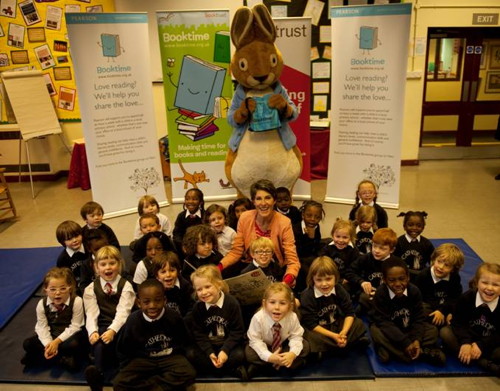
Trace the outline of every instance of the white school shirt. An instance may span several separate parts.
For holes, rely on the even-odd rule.
[[[94,290],[94,283],[101,283],[102,289],[107,282],[100,277],[85,288],[83,298],[86,317],[86,328],[89,336],[93,333],[98,331],[98,326],[97,322],[100,311],[97,303],[97,299]],[[136,296],[132,286],[128,281],[126,281],[116,308],[116,312],[113,320],[108,329],[112,329],[117,333],[124,324],[128,317],[134,304]],[[117,292],[118,283],[121,277],[119,274],[114,281],[110,282],[112,286],[113,291]]]
[[[160,230],[166,234],[170,237],[171,237],[172,233],[172,226],[168,217],[160,213],[155,214],[159,219],[159,223],[161,227]],[[136,225],[134,231],[134,238],[135,240],[140,239],[140,238],[145,235],[141,232],[140,225],[140,216],[137,220]]]
[[[137,265],[136,269],[134,273],[133,280],[134,283],[139,284],[146,280],[148,277],[148,272],[144,262],[146,261],[143,258]]]
[[[79,331],[84,324],[84,317],[83,302],[81,298],[77,296],[74,301],[72,311],[72,316],[70,325],[57,337],[63,342]],[[36,311],[37,321],[35,327],[35,331],[40,341],[44,347],[49,343],[53,341],[50,331],[50,326],[47,319],[43,303],[44,299],[42,299],[37,303]],[[47,297],[47,305],[51,310],[52,301],[51,299]],[[72,298],[69,298],[64,304],[68,307]]]
[[[218,250],[224,257],[231,250],[232,246],[232,244],[236,235],[236,231],[230,227],[229,226],[225,226],[221,232],[216,234],[218,243]]]
[[[268,347],[272,345],[273,337],[273,326],[275,322],[262,307],[252,318],[247,332],[250,347],[255,351],[261,360],[268,362],[269,358],[272,354]],[[289,311],[284,318],[279,321],[281,328],[280,334],[282,343],[288,339],[289,351],[299,356],[303,348],[303,336],[304,330],[301,326],[297,316],[295,312]]]

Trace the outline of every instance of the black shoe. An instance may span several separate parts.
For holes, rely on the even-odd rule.
[[[441,349],[437,348],[423,348],[421,354],[422,359],[432,365],[437,366],[441,366],[441,367],[446,365],[446,357],[444,353]]]
[[[380,346],[376,348],[376,351],[379,361],[384,364],[389,362],[390,360],[390,355],[386,348],[382,347],[384,346]]]
[[[235,371],[235,373],[236,377],[240,378],[243,382],[248,382],[249,378],[247,371],[247,370],[244,365],[240,365],[242,366],[237,367]]]
[[[250,380],[259,375],[260,371],[260,367],[254,364],[250,364],[247,369],[247,374],[248,380]]]
[[[370,340],[367,336],[363,336],[353,343],[353,346],[355,349],[362,350],[366,349],[370,344],[371,341]]]
[[[91,390],[92,391],[102,391],[103,389],[103,374],[99,371],[97,367],[93,365],[89,365],[85,370],[85,377],[88,384]]]
[[[64,368],[70,372],[77,372],[79,368],[77,363],[74,357],[72,356],[62,356],[60,359],[60,363]]]
[[[488,360],[484,358],[482,358],[478,360],[478,365],[490,373],[494,374],[495,376],[500,377],[500,365],[496,364],[492,361]]]

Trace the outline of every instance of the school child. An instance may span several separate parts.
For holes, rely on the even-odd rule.
[[[20,362],[25,365],[40,365],[47,361],[54,362],[58,359],[61,365],[72,372],[78,369],[77,363],[82,356],[81,352],[86,346],[86,339],[81,329],[84,323],[84,317],[83,302],[81,298],[75,295],[76,286],[74,277],[69,268],[54,267],[47,272],[44,278],[43,285],[46,296],[39,301],[36,310],[37,321],[35,327],[36,335],[25,340],[23,346],[26,354]]]
[[[93,282],[96,276],[94,264],[94,260],[98,250],[103,247],[109,245],[108,239],[104,232],[99,229],[95,229],[90,231],[84,240],[84,246],[88,254],[87,259],[82,263],[81,270],[81,278],[78,290],[82,292],[82,296],[85,289],[91,282]]]
[[[189,342],[185,326],[179,314],[171,309],[165,307],[166,302],[162,284],[154,279],[148,279],[139,285],[137,295],[137,303],[139,310],[132,313],[128,318],[117,338],[116,348],[120,363],[120,370],[113,381],[113,389],[117,391],[162,389],[169,390],[185,390],[187,386],[193,384],[196,374],[195,370],[184,355],[184,348]]]
[[[133,252],[135,257],[136,244],[137,245],[138,240],[148,233],[151,232],[161,231],[160,221],[157,215],[152,213],[144,213],[139,217],[138,221],[139,225],[139,229],[141,233],[140,238],[134,239],[129,245],[130,250]],[[137,263],[139,259],[133,257],[132,260]]]
[[[184,256],[182,245],[184,236],[186,233],[188,228],[203,223],[204,211],[204,200],[202,191],[196,188],[188,190],[185,194],[185,200],[183,206],[183,211],[179,213],[174,224],[173,237],[174,246],[178,254],[183,258]]]
[[[355,247],[355,234],[353,226],[350,221],[338,218],[334,224],[331,231],[332,241],[320,249],[317,256],[321,256],[325,255],[331,258],[337,265],[340,274],[340,278],[339,282],[343,284],[346,289],[349,289],[347,280],[346,279],[346,271],[359,256],[359,252]]]
[[[297,253],[301,261],[301,267],[304,267],[304,261],[309,259],[308,266],[316,258],[318,252],[321,247],[321,233],[319,223],[325,216],[325,212],[321,203],[313,200],[308,200],[303,202],[303,203],[299,210],[301,214],[301,222],[293,225],[293,230],[296,243]]]
[[[434,251],[434,246],[428,239],[421,235],[425,227],[425,221],[428,214],[424,211],[410,211],[406,212],[401,212],[398,217],[404,216],[403,224],[406,234],[399,236],[395,251],[395,255],[401,258],[408,264],[412,281],[414,281],[417,276],[423,269],[429,265],[432,252]]]
[[[305,338],[309,341],[311,352],[317,353],[330,351],[331,352],[338,352],[342,349],[349,349],[355,347],[366,347],[369,341],[366,335],[366,329],[362,321],[355,316],[354,308],[349,295],[339,282],[340,276],[336,265],[327,255],[315,259],[311,265],[307,278],[307,288],[301,293],[300,302],[301,323],[306,330]]]
[[[229,226],[236,231],[237,229],[237,225],[240,215],[245,211],[255,209],[255,208],[252,202],[249,198],[244,197],[242,198],[238,198],[229,206],[228,211],[228,216]]]
[[[205,224],[209,224],[216,234],[218,243],[218,250],[223,256],[227,254],[231,249],[234,238],[236,235],[236,231],[227,225],[227,212],[225,208],[217,204],[212,204],[206,209],[204,219]]]
[[[286,369],[294,370],[305,364],[305,359],[309,352],[309,344],[303,338],[304,331],[294,310],[295,299],[289,286],[280,282],[269,285],[265,290],[261,307],[252,318],[247,334],[249,342],[245,349],[245,355],[249,364],[248,375],[251,378],[263,372],[268,372],[272,368],[279,371]]]
[[[67,220],[59,224],[56,230],[56,237],[58,241],[64,248],[64,249],[59,256],[56,263],[57,267],[68,267],[72,272],[76,282],[76,294],[81,295],[82,293],[79,289],[80,285],[82,265],[88,257],[83,244],[82,229],[79,224],[71,220]]]
[[[217,240],[215,232],[207,225],[201,224],[188,228],[183,241],[183,250],[186,255],[183,263],[182,274],[184,278],[189,279],[192,272],[202,265],[209,264],[218,265],[220,261],[223,257],[217,249]]]
[[[374,207],[367,205],[361,205],[357,210],[355,215],[356,235],[356,246],[360,254],[366,254],[371,251],[373,234],[378,228],[376,221],[376,211]]]
[[[193,297],[194,291],[190,280],[186,280],[181,274],[181,264],[177,255],[177,254],[171,251],[166,251],[156,257],[153,263],[153,273],[156,279],[162,283],[164,289],[164,293],[167,301],[166,306],[180,314],[183,318],[191,310],[194,304],[194,300]]]
[[[172,235],[172,225],[168,217],[160,213],[160,207],[158,202],[153,196],[149,195],[144,195],[139,199],[138,206],[138,211],[139,217],[136,223],[134,231],[134,239],[136,240],[140,238],[145,234],[142,229],[140,221],[140,217],[146,214],[155,214],[158,218],[159,230],[170,236]]]
[[[164,232],[158,231],[148,233],[139,239],[135,247],[134,256],[135,259],[141,259],[137,264],[132,281],[137,285],[149,278],[155,278],[153,271],[153,259],[159,255],[166,251],[173,251],[173,245],[169,237]]]
[[[115,337],[125,322],[130,313],[135,301],[135,295],[132,285],[121,276],[124,262],[119,251],[113,246],[105,246],[98,250],[94,262],[95,271],[98,277],[89,285],[85,289],[83,297],[86,317],[86,327],[94,359],[94,364],[87,367],[85,371],[85,377],[92,391],[102,390],[103,384],[103,370],[106,363],[115,363]]]
[[[410,283],[408,265],[400,259],[396,258],[383,261],[382,271],[384,283],[377,290],[373,299],[373,307],[369,315],[371,324],[370,331],[378,358],[382,363],[386,363],[393,358],[408,363],[418,359],[426,361],[432,365],[441,366],[445,365],[446,358],[442,350],[437,347],[438,332],[436,327],[426,321],[423,309],[422,297],[418,288]]]
[[[384,228],[388,227],[388,219],[387,212],[378,204],[376,202],[378,191],[378,189],[375,183],[369,180],[364,180],[359,183],[357,188],[355,202],[349,214],[349,220],[354,221],[356,212],[359,207],[363,205],[369,205],[374,207],[376,211],[377,215],[377,220],[376,218],[378,228]]]
[[[259,237],[250,243],[249,251],[253,261],[240,272],[243,274],[260,268],[271,282],[281,282],[285,271],[273,258],[274,250],[274,244],[271,239],[264,237]]]
[[[101,205],[96,202],[91,201],[84,204],[81,209],[80,212],[82,218],[86,224],[82,228],[82,233],[84,238],[88,235],[89,231],[99,228],[100,230],[104,232],[107,237],[109,244],[114,246],[120,251],[120,245],[118,240],[114,232],[109,226],[102,222],[104,211]]]
[[[296,206],[292,205],[292,199],[291,194],[289,189],[285,187],[278,187],[276,190],[276,195],[277,193],[275,208],[278,212],[290,218],[292,225],[300,222],[302,218],[301,214],[299,210]]]
[[[355,298],[359,297],[360,311],[362,313],[370,310],[372,304],[372,300],[376,290],[382,283],[383,279],[382,271],[383,263],[390,259],[400,259],[393,255],[397,240],[397,234],[391,228],[381,228],[374,233],[372,246],[372,250],[369,254],[360,255],[351,265],[346,272],[347,278],[349,281],[353,297]]]
[[[485,262],[478,267],[471,283],[472,287],[460,296],[454,311],[450,326],[446,326],[441,329],[440,335],[446,347],[456,354],[462,363],[467,364],[475,362],[490,373],[500,377],[500,307],[499,303],[500,289],[500,265]]]
[[[218,268],[213,265],[203,265],[194,271],[191,276],[191,280],[198,299],[192,310],[192,324],[190,325],[196,345],[188,348],[187,357],[192,362],[199,373],[221,376],[225,374],[231,374],[239,377],[243,380],[247,380],[247,374],[244,365],[244,351],[242,346],[244,334],[244,328],[242,316],[238,301],[232,296],[228,294],[228,288],[222,277]]]
[[[422,294],[425,313],[429,322],[438,327],[450,324],[452,314],[458,299],[462,293],[462,287],[459,272],[464,263],[464,255],[460,249],[455,245],[451,243],[444,243],[435,249],[431,256],[431,266],[421,271],[417,277],[415,283],[419,288]]]

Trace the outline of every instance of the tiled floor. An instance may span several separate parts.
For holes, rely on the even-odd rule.
[[[485,261],[500,263],[500,181],[495,181],[494,176],[500,172],[500,159],[486,159],[482,160],[424,161],[418,166],[402,167],[401,174],[400,210],[388,210],[389,224],[399,234],[403,234],[402,219],[396,217],[400,211],[415,210],[425,210],[428,214],[427,225],[423,235],[432,238],[463,238],[478,254]],[[20,217],[16,222],[0,223],[0,248],[56,246],[55,229],[59,222],[70,218],[80,223],[79,209],[82,204],[91,199],[91,192],[78,189],[67,190],[65,179],[54,182],[35,182],[36,199],[32,199],[29,183],[9,183]],[[349,381],[337,381],[250,383],[246,384],[234,383],[196,384],[196,391],[229,391],[250,390],[299,391],[379,391],[403,389],[407,391],[480,391],[500,389],[500,379],[489,377],[478,377],[462,378],[443,377],[439,378],[379,378],[375,380]],[[137,215],[128,215],[107,220],[106,223],[112,227],[123,245],[131,240]],[[323,236],[327,236],[336,217],[347,217],[350,205],[325,204],[326,218],[322,225]],[[39,391],[58,390],[88,390],[88,387],[33,385],[0,384],[0,390],[5,391],[35,390]],[[312,185],[312,197],[320,202],[324,197],[326,181],[314,181]],[[173,222],[182,205],[172,205],[161,209]],[[167,195],[171,189],[167,183]],[[222,202],[226,207],[229,202]]]

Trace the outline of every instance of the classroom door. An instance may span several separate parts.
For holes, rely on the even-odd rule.
[[[466,146],[490,144],[495,143],[494,134],[499,125],[500,105],[500,28],[429,28],[427,44],[426,66],[421,126],[420,146],[440,145],[451,146]]]

